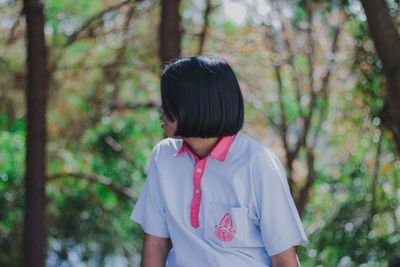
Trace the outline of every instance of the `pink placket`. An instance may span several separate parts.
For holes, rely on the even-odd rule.
[[[193,196],[191,204],[191,208],[190,217],[191,224],[194,228],[198,228],[200,226],[199,221],[199,216],[198,216],[200,208],[201,198],[201,180],[203,176],[203,174],[208,158],[208,157],[205,158],[200,160],[197,156],[197,155],[194,154],[195,158],[195,162],[196,162],[193,175],[193,182],[194,186],[193,190]]]
[[[199,215],[201,199],[201,182],[207,161],[210,155],[220,161],[224,161],[224,160],[229,149],[236,136],[235,134],[231,136],[226,136],[221,138],[213,149],[206,158],[201,159],[194,153],[190,149],[187,144],[183,140],[181,148],[174,155],[175,157],[180,155],[185,151],[188,153],[192,154],[195,160],[195,163],[193,175],[193,196],[191,204],[190,216],[190,220],[191,224],[194,228],[198,228],[200,226],[199,219]]]

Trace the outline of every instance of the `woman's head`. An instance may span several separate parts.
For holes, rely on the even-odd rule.
[[[218,57],[209,55],[201,55],[192,57],[182,58],[175,60],[165,67],[161,75],[161,95],[163,111],[170,124],[175,122],[176,131],[172,136],[187,137],[201,137],[205,138],[226,136],[235,134],[242,128],[244,120],[244,107],[242,94],[237,80],[233,71],[226,61]]]

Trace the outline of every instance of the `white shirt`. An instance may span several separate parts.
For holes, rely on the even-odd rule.
[[[131,219],[141,225],[146,233],[160,237],[171,238],[173,246],[167,258],[167,267],[249,267],[259,267],[272,266],[269,256],[283,252],[293,246],[309,243],[291,195],[284,169],[279,159],[270,149],[240,130],[237,135],[222,138],[206,158],[200,159],[190,151],[182,139],[165,138],[155,146],[148,167],[148,175],[140,196],[132,212]]]

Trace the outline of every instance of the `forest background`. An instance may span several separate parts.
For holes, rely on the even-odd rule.
[[[0,0],[0,266],[138,266],[140,258],[142,229],[129,218],[146,176],[146,168],[153,146],[164,137],[158,111],[160,105],[159,78],[163,66],[173,58],[208,53],[224,57],[236,72],[245,98],[245,132],[272,148],[285,164],[291,190],[310,242],[306,247],[298,247],[298,254],[303,266],[393,266],[400,258],[400,158],[400,75],[399,0],[360,1],[356,0],[315,1],[233,0],[102,0],[90,1],[46,0],[42,3],[37,0]]]

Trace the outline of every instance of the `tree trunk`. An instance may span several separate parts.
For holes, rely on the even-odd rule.
[[[160,38],[159,54],[162,68],[166,64],[171,60],[180,57],[180,49],[181,31],[180,27],[181,19],[179,12],[180,0],[161,0],[161,14],[159,38]]]
[[[27,106],[26,117],[27,122],[26,153],[25,188],[25,209],[22,257],[22,266],[37,267],[41,267],[45,266],[45,253],[46,245],[45,222],[45,183],[46,161],[46,123],[47,89],[46,51],[44,31],[44,23],[43,4],[38,0],[24,0],[24,8],[26,16],[27,38],[27,71],[26,102]]]
[[[384,75],[385,75],[387,87],[387,102],[390,119],[390,131],[391,129],[399,154],[400,152],[400,36],[390,15],[385,0],[363,0],[362,3],[367,19],[370,35],[373,41],[377,53],[382,62]]]

